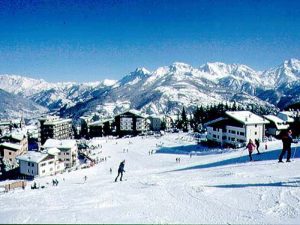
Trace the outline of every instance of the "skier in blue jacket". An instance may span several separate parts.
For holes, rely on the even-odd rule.
[[[120,175],[121,175],[120,180],[121,182],[123,177],[123,172],[125,172],[124,168],[125,164],[125,160],[123,160],[120,164],[118,170],[118,174],[116,178],[115,177],[115,181],[116,183],[119,176]]]

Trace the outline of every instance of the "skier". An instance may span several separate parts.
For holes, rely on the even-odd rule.
[[[256,147],[252,140],[253,139],[249,139],[249,141],[246,147],[246,149],[248,149],[250,161],[254,160],[252,158],[252,153],[253,151]]]
[[[110,168],[110,174],[112,174],[112,168]]]
[[[115,181],[116,183],[119,176],[120,175],[121,175],[120,180],[121,182],[123,177],[123,172],[125,172],[124,168],[125,164],[125,160],[123,160],[120,164],[118,170],[118,174],[116,178],[115,177]]]
[[[258,153],[256,154],[260,154],[259,149],[260,144],[260,140],[259,139],[255,139],[255,141],[256,149]]]
[[[87,176],[84,176],[84,184],[87,180]]]
[[[292,143],[296,143],[298,142],[293,142],[292,135],[292,131],[290,130],[287,131],[289,132],[285,132],[282,136],[283,148],[281,153],[279,157],[279,161],[277,162],[282,163],[283,163],[282,159],[286,152],[287,152],[287,158],[286,162],[292,162],[290,161],[291,155],[291,145]]]

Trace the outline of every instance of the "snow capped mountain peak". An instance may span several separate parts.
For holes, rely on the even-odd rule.
[[[143,67],[139,67],[135,69],[137,70],[134,71],[134,73],[141,74],[150,74],[151,72],[145,68]]]
[[[169,66],[170,71],[173,72],[181,72],[190,71],[192,68],[193,67],[188,64],[180,62],[174,62],[173,64]]]

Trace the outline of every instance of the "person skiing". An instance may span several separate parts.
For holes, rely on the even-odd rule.
[[[287,152],[287,158],[286,162],[292,162],[290,161],[291,155],[291,145],[292,143],[296,143],[298,142],[293,142],[292,135],[292,131],[290,130],[287,131],[289,132],[285,132],[282,136],[283,148],[281,153],[279,157],[279,161],[277,162],[282,163],[283,163],[282,159],[286,152]]]
[[[250,161],[254,160],[252,158],[252,153],[253,151],[256,147],[252,140],[253,139],[249,139],[249,141],[246,147],[246,149],[248,149]]]
[[[84,184],[87,180],[87,176],[84,176]]]
[[[110,170],[110,174],[112,174],[112,168],[110,168],[109,172]]]
[[[120,164],[118,170],[118,174],[116,178],[115,177],[115,181],[116,183],[119,176],[120,175],[121,175],[120,180],[121,182],[123,177],[123,172],[125,172],[124,168],[125,164],[125,160],[123,160]]]
[[[260,140],[259,139],[255,139],[255,141],[256,149],[258,153],[256,154],[260,154],[259,149],[260,144]]]

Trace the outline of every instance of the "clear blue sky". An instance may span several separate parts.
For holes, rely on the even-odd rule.
[[[236,1],[232,0],[225,1],[219,0],[202,1],[146,0],[142,1],[126,0],[95,1],[89,0],[82,1],[34,0],[0,0],[0,73],[27,75],[36,78],[42,78],[48,81],[89,81],[120,78],[136,68],[143,66],[151,70],[178,61],[185,62],[197,67],[206,62],[221,61],[227,63],[237,63],[246,64],[255,69],[261,70],[273,67],[290,58],[300,58],[300,1],[296,0],[283,1],[267,0]]]

